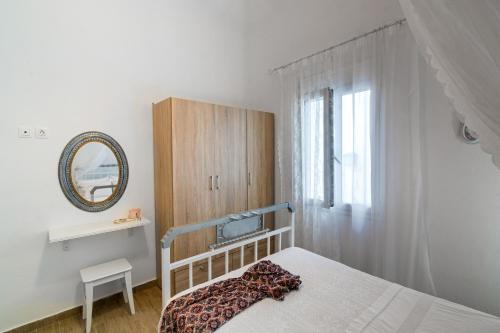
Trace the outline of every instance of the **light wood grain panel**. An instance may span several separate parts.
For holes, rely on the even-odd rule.
[[[160,238],[174,225],[173,216],[173,194],[172,143],[172,99],[168,99],[153,105],[153,131],[154,153],[155,200],[156,257],[157,273],[157,281],[159,286],[161,286],[161,253]]]
[[[246,172],[247,174],[246,135],[246,110],[217,105],[215,107],[215,129],[216,133],[215,150],[215,167],[218,185],[215,192],[216,196],[216,215],[219,217],[232,213],[243,211],[247,209]]]
[[[244,266],[255,262],[254,257],[254,244],[247,244],[244,249]],[[240,253],[242,253],[238,247],[232,254],[232,270],[235,270],[241,267],[240,263],[241,263]],[[266,240],[261,240],[258,244],[258,260],[266,256],[267,256],[267,245]],[[271,238],[271,243],[273,240]]]
[[[273,114],[174,98],[170,98],[153,105],[153,127],[155,162],[155,184],[157,264],[158,281],[161,282],[161,268],[160,239],[170,227],[193,223],[239,211],[266,206],[274,203],[274,119]],[[206,251],[209,245],[215,241],[215,228],[177,237],[172,248],[172,261],[179,260]],[[178,270],[173,277],[174,285],[177,290],[187,284],[187,273]],[[219,189],[210,189],[209,179],[219,175]],[[273,228],[274,224],[272,215],[266,217],[266,227]],[[202,265],[195,270],[195,283],[202,272]],[[231,254],[231,258],[235,257],[239,265],[239,255]],[[216,268],[214,261],[214,277],[217,273]],[[222,259],[221,270],[225,267]],[[231,259],[230,270],[234,266]],[[248,180],[249,172],[251,180],[249,185]]]
[[[203,260],[193,264],[193,285],[195,286],[201,283],[208,281],[208,260]],[[174,274],[175,288],[175,293],[180,292],[189,288],[189,271],[187,267],[188,266],[177,269]],[[215,278],[224,274],[225,272],[225,255],[223,254],[212,257],[212,278]],[[229,268],[231,271],[232,265],[232,260],[229,256]]]
[[[265,112],[247,110],[247,153],[248,175],[248,209],[258,208],[274,204],[275,199],[274,186],[274,114]],[[266,227],[270,228],[274,228],[274,214],[267,214],[265,218]]]
[[[172,99],[172,135],[173,165],[174,221],[175,227],[191,223],[195,223],[215,217],[215,194],[209,182],[211,176],[215,176],[215,126],[214,105],[206,103],[179,99]],[[174,259],[179,260],[206,251],[209,244],[215,241],[215,229],[206,229],[177,237],[174,243]]]

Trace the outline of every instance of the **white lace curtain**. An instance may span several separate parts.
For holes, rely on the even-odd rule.
[[[421,78],[427,67],[420,57],[414,40],[406,24],[398,24],[287,67],[279,71],[282,84],[282,107],[278,117],[278,150],[281,200],[292,200],[297,208],[297,241],[298,245],[372,274],[430,293],[435,293],[430,271],[429,246],[422,202],[423,185],[422,178],[421,122],[420,93]]]
[[[400,0],[401,7],[423,55],[436,72],[437,79],[443,86],[446,94],[452,102],[457,112],[462,116],[465,123],[479,135],[481,147],[488,153],[492,155],[494,163],[500,168],[500,5],[500,1],[496,0]]]

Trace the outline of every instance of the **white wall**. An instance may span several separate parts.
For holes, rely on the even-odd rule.
[[[426,87],[427,99],[431,104],[426,106],[426,173],[427,201],[428,213],[427,217],[430,227],[431,257],[431,269],[439,296],[463,304],[500,316],[500,170],[495,167],[490,156],[484,153],[478,145],[470,145],[463,142],[459,135],[459,122],[439,83],[434,80],[434,84]]]
[[[247,31],[248,35],[247,54],[248,83],[247,90],[249,97],[249,102],[253,107],[276,112],[279,108],[280,97],[277,77],[269,75],[268,70],[310,54],[369,31],[387,23],[391,23],[403,17],[402,13],[397,0],[287,0],[252,0],[247,2]]]
[[[124,215],[131,207],[142,207],[147,218],[154,219],[153,172],[151,103],[171,95],[243,106],[245,93],[243,31],[242,18],[244,11],[242,3],[229,0],[196,1],[192,0],[172,1],[158,0],[136,1],[5,0],[0,2],[0,187],[0,331],[82,304],[78,269],[122,256],[128,258],[133,266],[133,283],[138,284],[153,279],[155,275],[154,225],[137,231],[130,238],[126,231],[71,241],[69,252],[63,252],[61,245],[47,245],[47,232],[50,226],[76,224],[117,218]],[[58,158],[67,141],[79,133],[88,130],[98,130],[109,134],[121,144],[127,155],[130,167],[130,181],[124,196],[116,206],[102,213],[86,213],[72,206],[60,190],[57,175]],[[46,140],[16,138],[18,125],[45,126],[50,129],[50,138]],[[111,291],[104,287],[97,290],[98,296]]]
[[[426,157],[425,174],[427,190],[428,221],[430,225],[431,251],[431,269],[439,296],[494,314],[500,315],[500,224],[500,171],[490,162],[490,157],[480,150],[479,145],[468,145],[462,142],[457,134],[458,128],[457,120],[439,85],[427,86],[430,103],[427,107],[427,132],[425,151]],[[397,0],[360,0],[354,1],[332,0],[314,0],[310,1],[292,0],[253,0],[248,7],[247,27],[249,38],[247,54],[248,84],[247,89],[252,107],[275,111],[279,109],[280,93],[278,78],[269,75],[267,70],[348,39],[403,17]]]
[[[78,287],[80,268],[117,257],[127,257],[134,267],[133,276],[134,285],[155,278],[154,226],[136,231],[133,236],[121,232],[73,241],[69,252],[63,252],[60,245],[47,245],[47,229],[53,225],[68,225],[113,218],[124,215],[129,207],[142,207],[147,217],[154,220],[151,114],[151,103],[170,95],[277,111],[280,98],[276,77],[268,75],[267,70],[401,18],[402,14],[396,0],[243,0],[176,0],[119,1],[5,0],[0,3],[0,127],[0,210],[3,215],[0,232],[0,331],[31,321],[80,304],[81,293]],[[439,294],[444,297],[500,315],[499,291],[500,269],[499,223],[500,173],[478,147],[463,144],[456,137],[456,124],[446,100],[429,107],[427,153],[430,161],[427,166],[429,219],[431,223],[432,269]],[[131,176],[127,192],[116,206],[102,213],[92,214],[78,210],[67,201],[59,188],[57,177],[57,161],[64,146],[71,137],[85,130],[100,130],[113,136],[123,147],[129,160]],[[17,139],[18,125],[45,126],[50,128],[49,140]],[[108,293],[110,289],[100,288],[97,295]],[[439,93],[439,89],[431,89],[430,93]]]

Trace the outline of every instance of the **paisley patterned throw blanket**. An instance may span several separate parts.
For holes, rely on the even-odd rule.
[[[163,311],[159,326],[159,333],[182,332],[212,332],[239,313],[253,304],[267,297],[282,301],[289,291],[298,289],[301,283],[300,276],[294,275],[268,260],[257,263],[249,268],[241,277],[224,280],[202,288],[173,300]]]

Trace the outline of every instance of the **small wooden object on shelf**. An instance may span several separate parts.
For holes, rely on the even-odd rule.
[[[120,224],[125,223],[136,222],[140,220],[136,218],[119,218],[121,219],[117,219],[112,222],[115,224]]]

